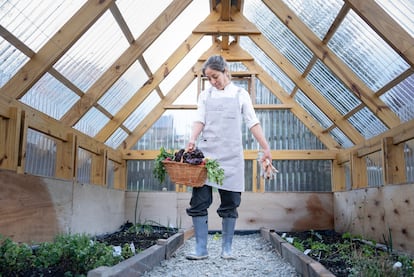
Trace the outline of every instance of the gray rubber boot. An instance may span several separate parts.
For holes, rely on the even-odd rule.
[[[222,221],[222,250],[221,257],[224,259],[235,259],[235,258],[232,254],[232,242],[235,228],[236,218],[223,218]]]
[[[192,217],[193,225],[194,226],[196,243],[195,249],[195,253],[190,254],[185,257],[189,260],[202,260],[208,258],[207,246],[208,230],[208,216],[201,216],[199,217]]]

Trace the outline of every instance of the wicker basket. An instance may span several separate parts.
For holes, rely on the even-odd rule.
[[[200,187],[204,185],[207,178],[207,169],[202,165],[194,165],[186,163],[171,161],[162,161],[170,178],[172,182],[188,186],[195,187]]]

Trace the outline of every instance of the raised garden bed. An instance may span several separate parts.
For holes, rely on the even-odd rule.
[[[139,255],[145,256],[145,253],[149,248],[151,253],[156,250],[159,255],[162,259],[168,258],[183,241],[183,234],[176,229],[163,227],[156,225],[134,225],[127,223],[118,231],[114,233],[92,238],[84,234],[66,235],[58,235],[53,242],[42,243],[37,245],[31,245],[13,242],[12,240],[0,236],[0,276],[86,276],[90,270],[103,267],[107,269],[127,261]],[[149,261],[148,264],[154,263],[156,261]]]
[[[269,239],[278,251],[292,263],[303,276],[330,276],[326,274],[331,273],[331,276],[343,277],[360,276],[385,276],[389,277],[396,276],[400,277],[413,276],[414,272],[414,266],[412,258],[400,253],[396,253],[392,248],[392,239],[388,238],[387,243],[382,245],[372,241],[366,241],[359,237],[353,236],[350,233],[342,234],[327,230],[329,231],[316,231],[294,232],[280,233],[270,232]]]

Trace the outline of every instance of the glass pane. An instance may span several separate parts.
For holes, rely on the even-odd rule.
[[[414,119],[414,75],[410,76],[403,81],[388,91],[384,94],[380,96],[381,100],[396,113],[403,122],[410,121],[408,120]]]
[[[142,86],[148,79],[148,77],[138,61],[133,64],[109,90],[99,99],[98,103],[110,113],[113,115],[115,115]]]
[[[284,0],[284,1],[312,31],[321,39],[323,39],[343,4],[343,0],[332,0],[328,1],[324,0]]]
[[[72,82],[79,88],[85,92],[113,63],[127,48],[129,44],[126,39],[115,20],[110,11],[107,11],[70,49],[53,67]]]
[[[414,38],[414,2],[411,0],[376,0],[377,3],[396,21]]]
[[[73,0],[71,1],[59,0],[27,1],[15,0],[9,0],[0,2],[0,19],[1,25],[16,36],[19,40],[23,42],[31,49],[36,52],[65,24],[86,1],[84,0]]]
[[[319,59],[308,75],[307,78],[330,103],[343,115],[344,115],[359,105],[362,102],[353,95],[331,72]]]
[[[244,1],[244,15],[253,23],[257,26],[257,27],[268,40],[271,41],[275,48],[279,51],[301,72],[303,72],[313,55],[309,49],[280,21],[272,11],[268,9],[262,1],[258,0]]]
[[[20,100],[24,103],[56,119],[60,119],[76,102],[80,97],[68,88],[61,83],[48,73],[46,73]]]
[[[371,89],[375,91],[382,87],[410,67],[389,45],[385,42],[357,15],[351,10],[347,15],[328,45]]]
[[[28,57],[2,38],[0,38],[0,61],[1,59],[0,68],[0,87],[7,83],[13,76],[29,59]]]
[[[78,121],[74,127],[76,129],[92,137],[94,137],[107,123],[110,119],[98,110],[97,109],[93,107]]]

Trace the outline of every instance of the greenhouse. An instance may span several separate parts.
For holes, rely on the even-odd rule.
[[[264,149],[244,120],[241,127],[244,167],[244,184],[236,227],[240,231],[255,231],[265,228],[281,232],[316,230],[333,230],[339,233],[351,233],[380,243],[392,238],[392,249],[408,255],[414,255],[414,36],[414,4],[412,0],[162,0],[58,0],[50,1],[0,0],[0,235],[22,243],[51,241],[58,234],[87,234],[96,235],[114,232],[126,222],[155,222],[161,225],[184,230],[192,229],[193,223],[187,212],[194,188],[171,180],[169,176],[161,183],[154,175],[155,161],[162,148],[174,152],[186,148],[190,139],[201,93],[211,88],[211,78],[203,73],[203,66],[210,56],[221,55],[227,62],[232,83],[248,92],[265,138],[271,148],[272,164],[279,172],[270,179],[262,178],[260,156]],[[220,204],[219,191],[213,187],[213,202],[209,208],[208,230],[222,230],[222,222],[216,211]]]

